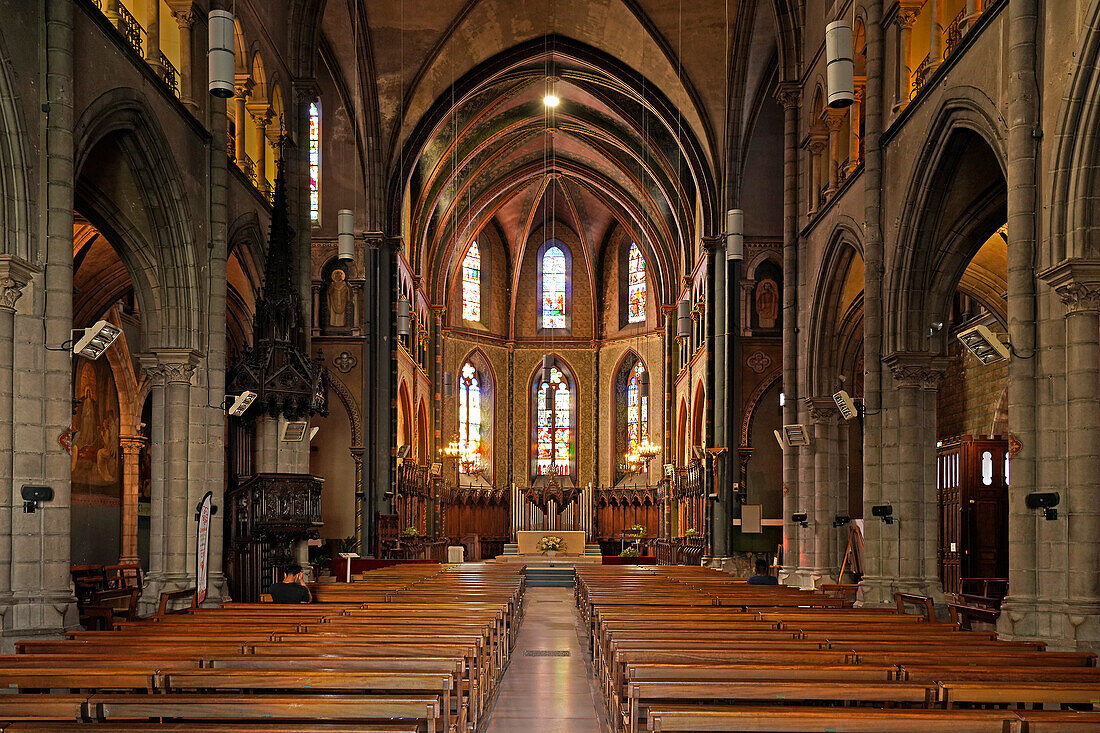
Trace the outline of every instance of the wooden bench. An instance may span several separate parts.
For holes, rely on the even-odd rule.
[[[651,731],[721,731],[790,733],[794,731],[805,733],[823,733],[837,731],[848,733],[937,733],[948,730],[952,733],[1009,733],[1015,718],[1009,711],[970,710],[934,710],[791,707],[772,706],[768,707],[660,704],[649,707],[646,727]]]
[[[157,616],[164,616],[171,613],[182,613],[186,611],[186,608],[197,608],[198,604],[197,591],[193,588],[174,591],[166,591],[161,593],[159,597]],[[189,601],[189,605],[185,608],[175,608],[182,601]]]
[[[625,716],[626,730],[632,732],[640,718],[650,706],[672,700],[731,701],[776,701],[784,703],[795,701],[805,702],[812,701],[869,702],[884,704],[906,704],[919,707],[930,707],[936,698],[936,686],[902,682],[847,681],[841,680],[822,681],[768,680],[734,681],[700,680],[677,680],[639,681],[631,680],[627,685],[627,708]]]

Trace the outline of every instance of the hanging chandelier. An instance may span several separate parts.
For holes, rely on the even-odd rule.
[[[446,458],[453,459],[457,458],[463,453],[456,436],[449,444],[440,450],[441,455]]]
[[[661,451],[661,447],[650,441],[648,434],[633,450],[643,459],[648,462],[657,456]]]

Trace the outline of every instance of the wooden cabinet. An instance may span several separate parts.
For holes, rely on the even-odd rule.
[[[944,591],[948,593],[962,593],[963,579],[978,578],[1005,578],[1008,571],[1008,513],[1009,451],[1007,439],[999,437],[976,437],[965,435],[940,442],[937,451],[937,491],[939,510],[939,572]]]

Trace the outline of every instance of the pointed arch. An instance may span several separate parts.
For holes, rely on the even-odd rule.
[[[550,380],[544,379],[541,360],[530,380],[530,405],[532,445],[531,475],[533,480],[550,475],[552,468],[559,477],[572,477],[576,476],[577,407],[579,400],[576,377],[569,365],[557,355],[551,355],[552,363]],[[553,396],[552,404],[546,397],[549,391]]]
[[[612,396],[612,423],[614,451],[611,457],[611,473],[616,483],[626,476],[620,467],[623,457],[629,450],[648,437],[650,424],[649,371],[641,356],[632,349],[626,352],[615,369]]]

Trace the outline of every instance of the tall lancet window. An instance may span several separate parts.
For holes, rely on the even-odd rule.
[[[640,384],[645,371],[642,363],[639,359],[631,371],[627,386],[627,449],[632,448],[641,443],[648,433],[648,397],[643,395]]]
[[[308,144],[309,166],[309,191],[310,213],[312,221],[319,221],[319,183],[320,161],[320,116],[319,107],[316,102],[311,102],[309,106],[309,121]]]
[[[477,242],[472,242],[462,263],[462,316],[465,321],[480,321],[481,317],[481,256]]]
[[[542,328],[566,328],[566,259],[562,250],[558,246],[553,246],[544,251],[542,263]]]
[[[479,453],[481,448],[481,430],[482,426],[480,374],[468,361],[462,368],[459,383],[459,426],[458,430],[459,447],[463,454],[472,453]],[[459,470],[466,473],[460,462]]]
[[[628,323],[644,322],[646,318],[646,266],[644,258],[640,249],[636,243],[632,243],[629,248],[628,259]]]
[[[572,427],[571,392],[568,380],[557,367],[552,367],[550,382],[541,381],[536,395],[537,421],[536,472],[539,476],[550,475],[553,469],[560,476],[570,475],[571,452],[573,431]],[[553,409],[548,408],[546,396],[547,392],[553,386]],[[555,460],[552,468],[552,455]]]

